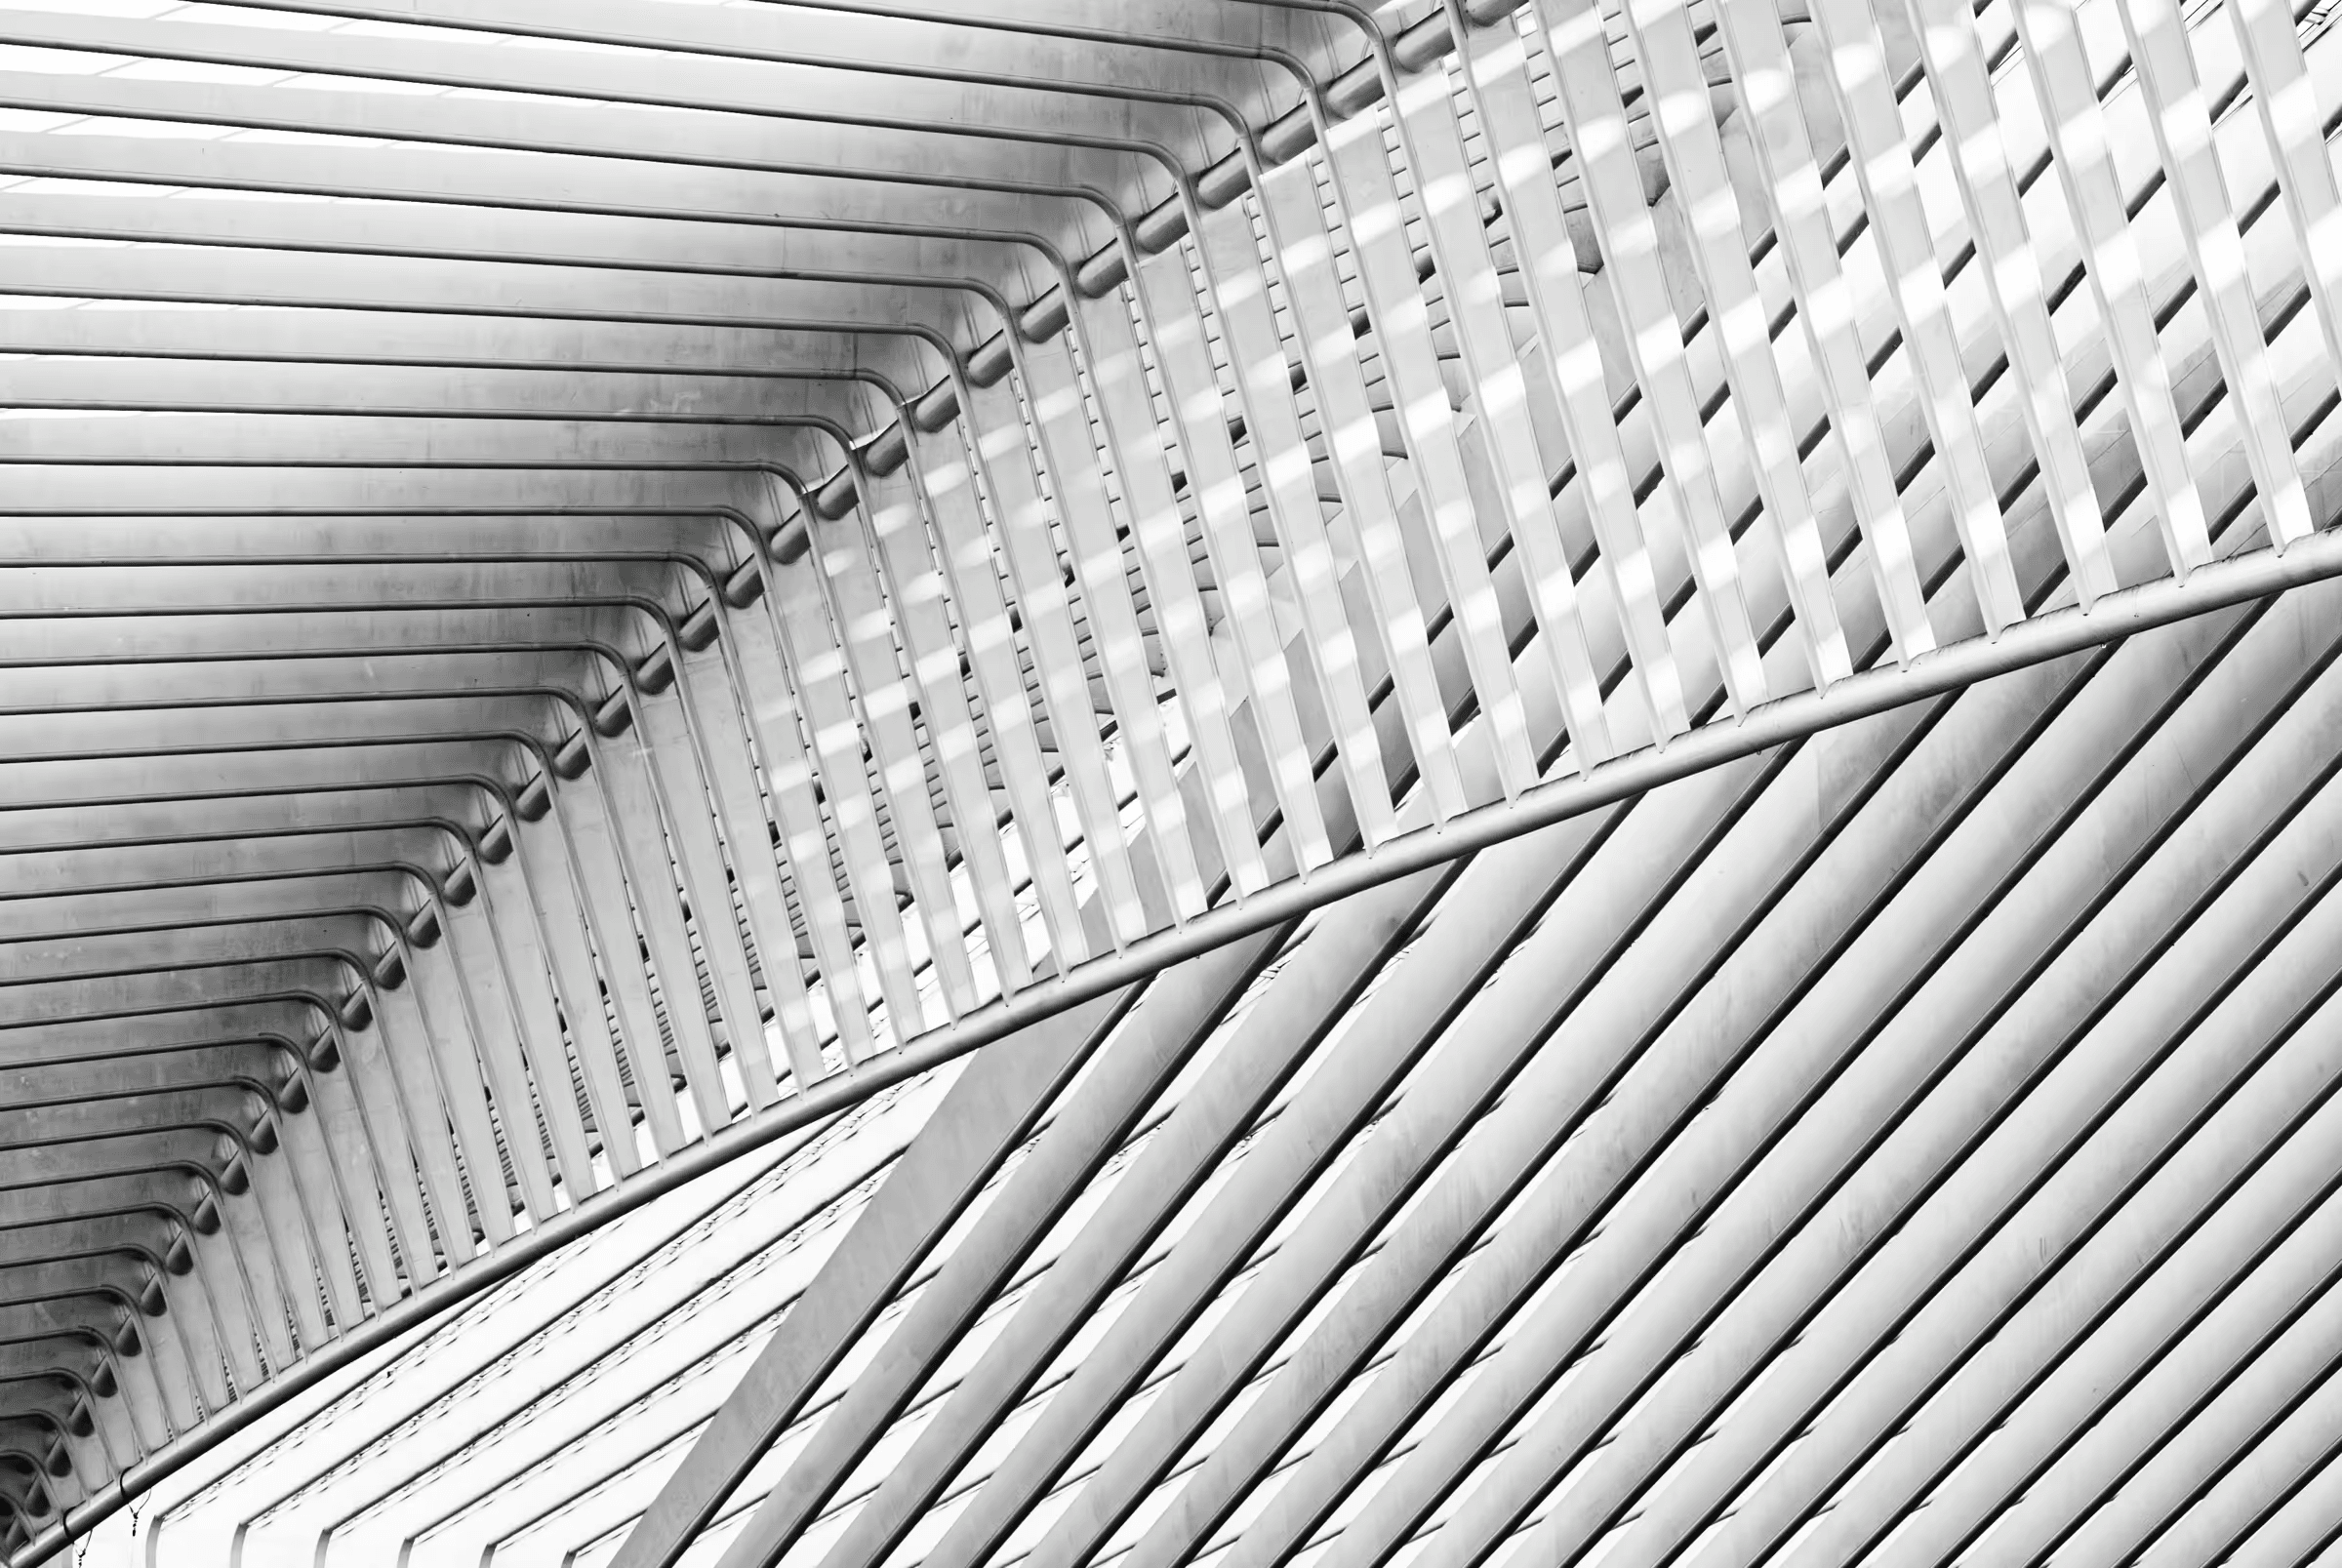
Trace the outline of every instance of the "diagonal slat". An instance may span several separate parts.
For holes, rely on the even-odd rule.
[[[1084,302],[1075,318],[1131,515],[1131,531],[1153,622],[1178,696],[1210,809],[1206,817],[1238,897],[1258,891],[1270,881],[1253,823],[1254,815],[1231,721],[1229,693],[1214,660],[1209,621],[1198,590],[1173,479],[1173,459],[1150,398],[1130,306],[1119,292],[1103,300]]]
[[[2072,575],[2078,602],[2086,608],[2117,586],[2098,505],[2073,412],[2075,403],[2047,313],[2044,284],[2029,234],[1971,13],[1957,0],[1913,0],[1916,31],[1965,214],[1980,254],[1985,284],[2020,392],[2020,407],[2042,472],[2049,506]]]
[[[1644,197],[1599,10],[1573,0],[1555,6],[1538,1],[1537,13],[1558,90],[1570,146],[1602,240],[1605,276],[1624,319],[1629,351],[1660,435],[1665,484],[1673,498],[1673,510],[1689,525],[1689,554],[1732,712],[1743,715],[1765,698],[1767,688],[1746,604],[1737,549],[1729,532],[1683,348],[1683,331],[1663,287],[1658,235]]]
[[[1408,743],[1437,817],[1453,816],[1467,807],[1450,726],[1431,659],[1425,614],[1408,568],[1405,540],[1391,490],[1382,440],[1360,366],[1357,347],[1311,159],[1301,158],[1263,173],[1262,208],[1296,323],[1295,337],[1336,469],[1347,533],[1359,558],[1361,588],[1374,617],[1381,652],[1405,717]]]
[[[1299,864],[1310,869],[1332,859],[1315,794],[1311,757],[1302,735],[1294,680],[1275,621],[1207,341],[1207,330],[1183,246],[1141,261],[1136,280],[1151,342],[1172,408],[1181,452],[1189,463],[1188,482],[1201,516],[1206,552],[1243,679],[1246,710],[1266,759],[1272,790],[1297,836]]]
[[[1883,261],[1905,352],[1917,372],[1936,466],[1943,476],[1987,634],[1996,635],[2026,613],[1950,317],[1946,294],[1921,203],[1911,151],[1905,142],[1890,81],[1884,43],[1870,12],[1856,0],[1816,0],[1812,13],[1837,65],[1829,80],[1849,139],[1849,150],[1875,243]]]
[[[1574,468],[1622,623],[1629,655],[1658,744],[1689,728],[1676,663],[1615,418],[1603,381],[1601,359],[1529,82],[1526,45],[1514,30],[1485,27],[1468,31],[1466,75],[1480,122],[1496,146],[1494,160],[1547,365],[1556,385],[1558,408]]]
[[[1062,848],[1059,825],[1050,801],[1048,777],[989,542],[972,486],[972,467],[956,425],[949,431],[913,435],[913,463],[933,519],[941,566],[966,644],[976,691],[980,695],[1024,856],[1059,967],[1081,962],[1090,951]]]
[[[1339,574],[1316,492],[1313,470],[1292,396],[1291,372],[1272,309],[1267,277],[1246,205],[1240,202],[1202,216],[1198,251],[1232,367],[1236,398],[1257,462],[1286,578],[1299,603],[1304,632],[1301,642],[1332,727],[1335,754],[1368,846],[1388,838],[1393,824],[1391,788],[1383,773],[1359,653],[1340,592]]]
[[[2169,565],[2182,578],[2210,558],[2203,503],[2186,461],[2184,431],[2173,398],[2171,374],[2158,343],[2143,256],[2131,228],[2108,140],[2108,128],[2069,9],[2043,0],[2016,0],[2012,7],[2023,45],[2024,61],[2044,113],[2048,142],[2080,245],[2085,272],[2116,367],[2120,391],[2153,494]]]
[[[2278,394],[2241,243],[2214,151],[2213,131],[2182,14],[2172,0],[2121,0],[2117,5],[2130,48],[2151,129],[2180,221],[2188,255],[2212,324],[2212,340],[2222,375],[2238,400],[2238,418],[2270,541],[2280,550],[2312,532],[2307,500]]]

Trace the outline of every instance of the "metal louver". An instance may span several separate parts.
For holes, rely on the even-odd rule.
[[[2321,11],[2263,0],[1843,0],[898,5],[779,0],[60,0],[0,10],[0,1552],[31,1564],[322,1379],[619,1216],[981,1047],[871,1208],[867,1278],[816,1288],[651,1496],[560,1550],[666,1568],[720,1522],[727,1568],[761,1568],[828,1518],[825,1568],[987,1563],[1390,1561],[1617,1548],[1637,1563],[1795,1551],[1741,1490],[1777,1452],[1696,1437],[1727,1405],[1635,1387],[1678,1425],[1645,1456],[1702,1501],[1664,1526],[1545,1498],[1581,1437],[1544,1397],[1580,1342],[1510,1339],[1528,1394],[1452,1394],[1459,1362],[1560,1267],[1494,1218],[1547,1159],[1507,1083],[1608,1106],[1508,1014],[1470,1104],[1429,1110],[1411,1065],[1474,995],[1413,1017],[1408,974],[1501,977],[1522,951],[1632,929],[1756,820],[1822,859],[1854,815],[1939,765],[1964,801],[2071,759],[2032,745],[2133,666],[2141,711],[2193,714],[2190,681],[2257,677],[2274,736],[2324,670],[2342,350],[2338,55]],[[929,1513],[1105,1292],[1145,1260],[1083,1230],[997,1350],[849,1516],[824,1510],[1009,1276],[941,1257],[920,1341],[841,1400],[832,1455],[773,1448],[979,1190],[1023,1180],[1034,1195],[968,1222],[1022,1258],[1110,1157],[1161,1176],[1102,1200],[1142,1237],[1211,1179],[1283,1216],[1323,1171],[1275,1166],[1274,1084],[1211,1077],[1172,1110],[1189,1161],[1122,1143],[1173,1070],[1127,1042],[1239,1040],[1296,1075],[1384,1009],[1421,1031],[1281,1123],[1346,1148],[1390,1118],[1451,1116],[1393,1183],[1484,1162],[1472,1227],[1393,1217],[1276,1254],[1223,1321],[1248,1379],[1370,1247],[1395,1295],[1325,1328],[1328,1360],[1261,1385],[1210,1459],[1194,1449],[1236,1392],[1117,1429],[1062,1513],[1039,1512],[1135,1390],[1079,1368],[950,1517]],[[1191,1298],[1155,1274],[1108,1343],[1159,1358],[1270,1240],[1190,1246]],[[1883,1552],[1896,1460],[1809,1520],[1836,1563]],[[1431,1341],[1399,1332],[1447,1264],[1512,1246],[1523,1261]],[[1848,768],[1794,809],[1750,804],[1840,725]],[[1621,1004],[1612,1023],[1546,1026],[1618,1058],[1673,1025]],[[1609,894],[1576,890],[1613,828],[1640,855]],[[1890,900],[1918,870],[1861,860],[1845,897]],[[2155,761],[2194,786],[2262,740]],[[1351,1396],[1274,1495],[1257,1490],[1306,1430]],[[2310,808],[2235,808],[2241,844]],[[2153,746],[2102,714],[2109,769]],[[1622,1185],[1661,1232],[1705,1222]],[[1716,900],[1775,943],[1769,902]],[[1239,1025],[1218,1023],[1291,942]],[[1973,749],[1922,763],[1940,722]],[[2331,759],[2282,752],[2304,788]]]

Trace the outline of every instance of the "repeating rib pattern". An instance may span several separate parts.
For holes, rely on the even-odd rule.
[[[2309,1561],[2338,1522],[2331,1070],[2335,548],[2342,266],[2332,154],[2342,68],[2322,9],[2262,0],[1625,0],[909,4],[537,0],[136,0],[0,12],[0,1547],[29,1564],[192,1459],[161,1534],[310,1560],[927,1568],[1322,1564]],[[646,1199],[625,1266],[532,1264],[407,1390],[334,1408],[283,1466],[203,1467],[235,1416]]]

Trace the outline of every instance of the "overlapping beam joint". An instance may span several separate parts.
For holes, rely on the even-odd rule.
[[[1165,934],[1234,935],[1156,1050],[1177,1055],[1289,929],[1245,910],[1681,738],[2163,580],[2209,582],[2262,550],[2317,552],[2342,320],[2327,117],[2339,102],[2322,14],[2247,0],[2191,17],[2170,0],[1709,6],[1415,0],[1374,13],[1215,0],[1098,18],[1068,0],[983,11],[505,0],[255,0],[243,5],[0,11],[0,1530],[39,1551],[368,1322],[698,1146],[919,1042],[973,1040],[1082,1001],[987,1050],[957,1166],[895,1200],[931,1240],[1100,1039]],[[673,1560],[820,1384],[821,1358],[747,1383],[652,1511],[629,1560]],[[1046,1488],[1045,1442],[946,1542],[980,1561]],[[813,1465],[734,1550],[781,1551],[840,1481]],[[801,1327],[839,1354],[879,1305],[842,1298]],[[858,1524],[883,1555],[943,1480]],[[1347,988],[1291,1003],[1321,1033]]]

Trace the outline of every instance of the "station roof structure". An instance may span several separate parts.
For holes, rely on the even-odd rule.
[[[1786,1568],[2011,1563],[2304,1566],[2342,1552],[2342,52],[2322,3],[2218,0],[0,0],[0,1561],[545,1568]]]

